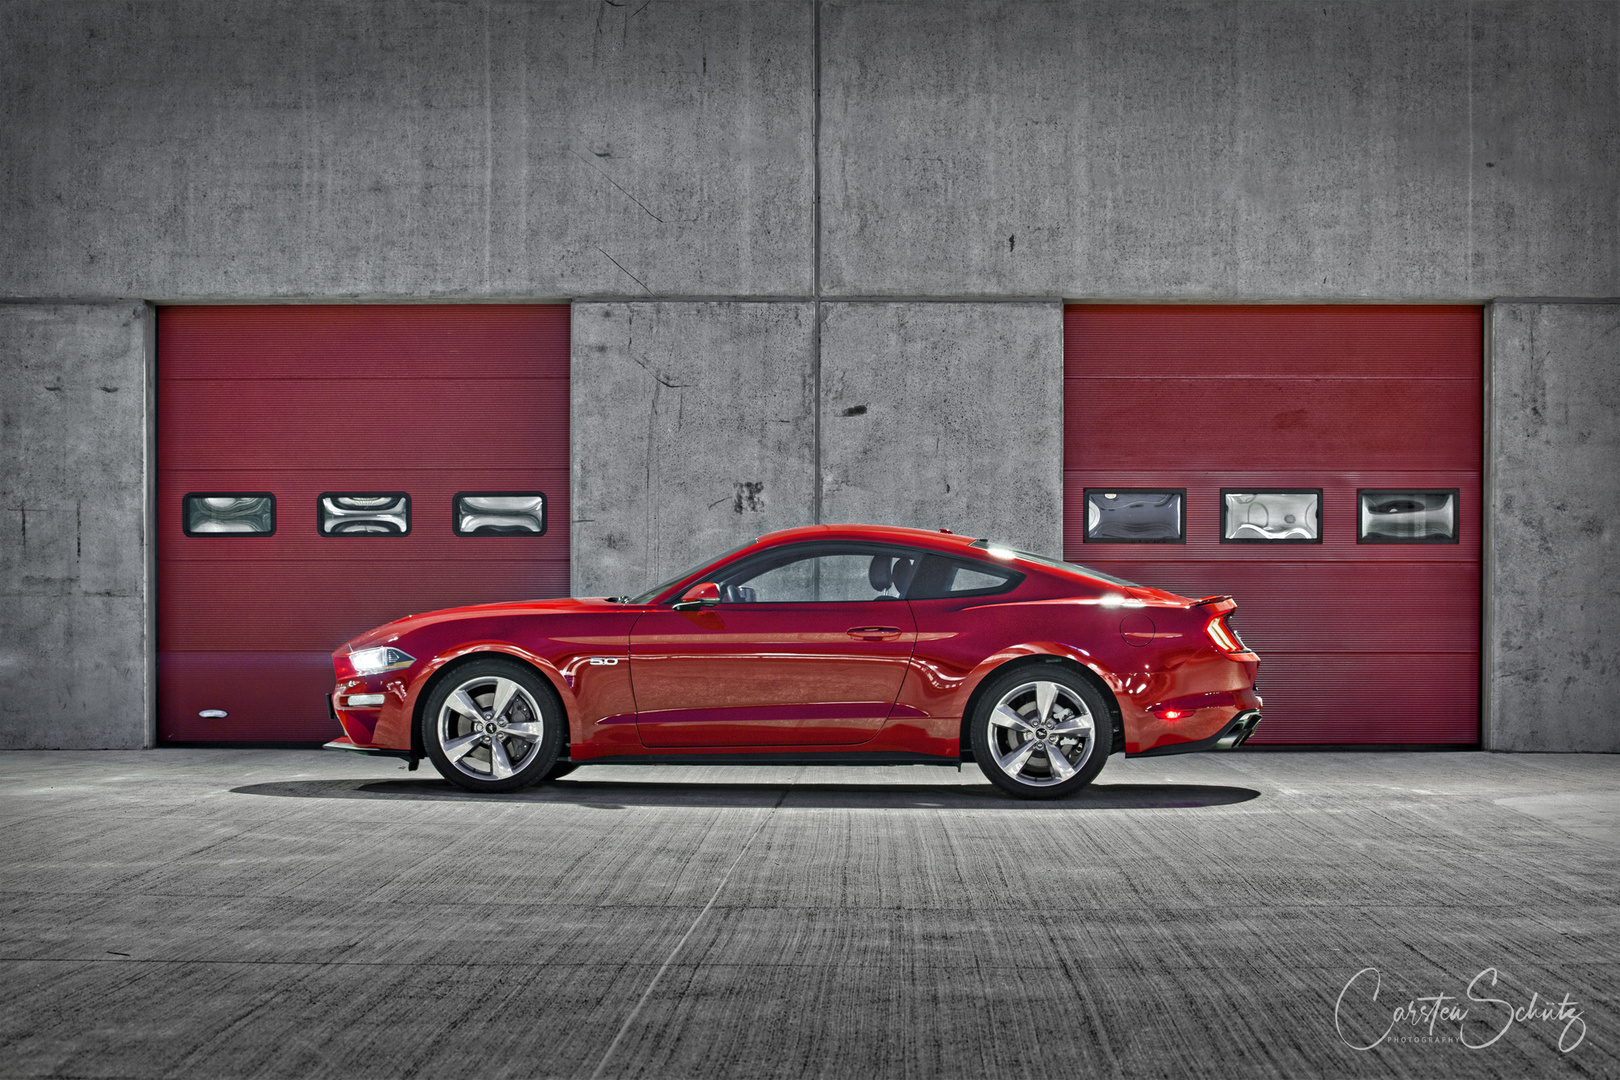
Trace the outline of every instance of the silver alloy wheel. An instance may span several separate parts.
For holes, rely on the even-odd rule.
[[[1006,693],[989,713],[987,736],[997,767],[1015,782],[1039,788],[1062,784],[1079,772],[1090,758],[1095,744],[1094,720],[1090,710],[1074,690],[1058,682],[1039,680],[1019,684]]]
[[[540,751],[544,729],[543,714],[531,694],[513,679],[484,674],[465,681],[448,695],[436,720],[437,741],[447,760],[460,772],[481,781],[508,779],[528,765]]]

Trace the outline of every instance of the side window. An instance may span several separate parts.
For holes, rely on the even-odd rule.
[[[977,592],[994,590],[1009,580],[1009,575],[988,572],[972,567],[958,564],[949,584],[948,592],[952,593]]]
[[[896,600],[903,596],[917,564],[917,556],[901,550],[864,545],[813,544],[799,546],[739,565],[719,581],[722,603],[757,603],[854,602]]]
[[[215,536],[268,536],[276,532],[275,496],[267,492],[245,493],[216,493],[188,493],[183,498],[182,528],[187,537]]]
[[[1023,576],[1015,571],[975,561],[961,560],[933,554],[924,557],[907,594],[907,599],[931,599],[988,595],[1009,591],[1021,581]]]

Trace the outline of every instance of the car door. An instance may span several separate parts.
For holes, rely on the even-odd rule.
[[[769,551],[724,570],[718,606],[679,612],[667,606],[643,614],[632,628],[630,662],[640,740],[648,747],[769,747],[859,744],[873,738],[890,714],[917,638],[909,605],[900,598],[918,555],[903,548],[848,542],[811,542]]]

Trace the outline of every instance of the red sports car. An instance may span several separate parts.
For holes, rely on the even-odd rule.
[[[331,704],[347,735],[329,747],[432,761],[444,778],[471,791],[511,791],[586,763],[977,764],[993,783],[1019,797],[1063,796],[1091,782],[1113,751],[1144,756],[1238,746],[1250,736],[1262,716],[1254,682],[1259,663],[1227,622],[1236,603],[1225,595],[1193,600],[1087,569],[949,533],[870,526],[813,526],[772,533],[635,597],[519,601],[412,615],[358,636],[333,654],[337,682]]]

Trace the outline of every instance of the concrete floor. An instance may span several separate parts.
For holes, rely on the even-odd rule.
[[[971,769],[583,768],[568,779],[512,796],[471,797],[401,763],[328,752],[169,750],[0,754],[0,1073],[6,1076],[560,1076],[583,1077],[1616,1076],[1620,1041],[1620,758],[1475,753],[1237,753],[1127,762],[1116,756],[1091,791],[1055,805],[1004,798]],[[1439,1019],[1433,1038],[1484,1042],[1507,1022],[1508,1009],[1568,997],[1580,1020],[1523,1019],[1478,1050],[1429,1038],[1427,1023],[1402,1024],[1368,1051],[1348,1042],[1372,1042],[1397,1008],[1415,997],[1461,997],[1486,967],[1466,1021]]]

